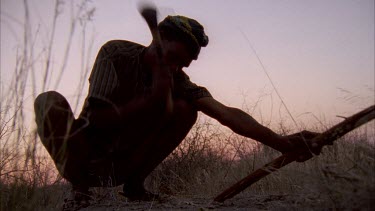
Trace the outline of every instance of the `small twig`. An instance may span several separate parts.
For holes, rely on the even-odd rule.
[[[343,118],[343,119],[347,119],[347,117],[339,115],[336,115],[336,117]]]

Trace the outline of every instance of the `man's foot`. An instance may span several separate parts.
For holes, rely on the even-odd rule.
[[[131,201],[152,201],[159,200],[159,195],[152,193],[146,190],[143,186],[143,185],[134,186],[128,185],[124,185],[123,190],[123,192],[119,192],[119,194],[127,198]]]
[[[75,211],[89,206],[90,204],[89,200],[91,200],[92,199],[91,192],[87,191],[83,192],[75,190],[72,190],[72,191],[69,197],[64,200],[63,211]]]

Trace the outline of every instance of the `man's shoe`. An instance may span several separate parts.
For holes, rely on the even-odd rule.
[[[65,211],[75,211],[84,208],[88,207],[90,204],[89,200],[91,200],[92,199],[91,194],[92,196],[91,192],[83,192],[75,191],[73,190],[68,198],[64,200],[64,202],[62,210]]]
[[[119,192],[119,194],[127,198],[131,201],[152,201],[159,200],[159,195],[152,193],[148,191],[142,186],[135,187],[131,186],[124,185],[123,190],[123,192]]]

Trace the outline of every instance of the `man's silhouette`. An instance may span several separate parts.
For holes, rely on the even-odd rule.
[[[156,196],[145,190],[143,184],[146,177],[180,144],[196,121],[198,111],[202,112],[228,127],[238,134],[254,139],[283,153],[303,146],[302,139],[296,136],[280,136],[268,128],[261,125],[249,115],[239,109],[226,106],[215,100],[207,89],[192,83],[183,69],[188,67],[193,60],[197,60],[200,50],[208,44],[208,38],[202,25],[195,20],[181,16],[168,16],[158,26],[161,40],[155,40],[147,47],[129,41],[119,40],[110,41],[103,45],[98,54],[89,79],[89,92],[79,118],[75,119],[68,103],[62,95],[53,91],[42,93],[35,101],[36,121],[40,138],[53,159],[60,174],[70,182],[77,196],[87,194],[90,186],[115,186],[123,184],[123,194],[131,200],[150,200]],[[307,139],[313,137],[314,133],[305,133]],[[305,159],[312,155],[307,152]]]

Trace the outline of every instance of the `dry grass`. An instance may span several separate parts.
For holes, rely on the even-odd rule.
[[[369,209],[374,207],[375,179],[375,154],[374,145],[367,142],[362,133],[354,132],[337,141],[334,146],[326,147],[322,154],[304,163],[294,163],[267,177],[255,184],[239,195],[239,197],[270,196],[296,196],[290,207],[312,209],[319,207],[325,209]],[[209,200],[228,187],[251,172],[279,155],[273,150],[260,144],[256,144],[252,141],[233,134],[228,134],[217,130],[218,125],[212,125],[205,121],[196,124],[192,131],[182,144],[147,178],[147,187],[154,192],[187,198],[201,197]],[[57,176],[50,160],[43,157],[34,156],[33,161],[25,168],[19,165],[21,163],[13,156],[6,168],[11,167],[11,172],[6,172],[1,168],[1,190],[0,194],[1,210],[39,210],[61,208],[64,199],[69,193],[69,186]],[[102,188],[93,188],[94,192],[98,198],[107,198],[106,203],[116,204],[119,199],[115,195],[117,188],[108,189]]]
[[[353,133],[337,141],[335,145],[324,149],[322,154],[304,163],[294,163],[267,177],[255,184],[242,194],[258,194],[262,195],[287,194],[315,195],[324,200],[326,206],[341,208],[348,206],[370,203],[374,199],[375,183],[375,154],[374,145],[369,143],[359,133]],[[150,183],[157,191],[164,191],[168,193],[195,196],[213,197],[257,168],[277,157],[279,153],[263,145],[257,145],[253,151],[248,150],[238,151],[252,146],[253,142],[232,134],[228,135],[221,134],[220,137],[226,142],[240,143],[234,147],[229,145],[217,146],[215,140],[209,135],[194,141],[194,136],[189,136],[180,147],[189,149],[182,154],[174,153],[149,177]],[[237,159],[233,160],[228,159],[228,152],[233,155],[234,149],[237,153]],[[356,203],[353,202],[350,198],[355,198]]]
[[[15,65],[14,76],[7,90],[1,90],[0,115],[0,210],[50,210],[61,209],[64,199],[69,193],[69,186],[57,173],[51,160],[37,138],[34,124],[27,121],[31,117],[27,115],[30,111],[25,104],[35,99],[35,94],[50,88],[50,84],[54,84],[53,88],[57,87],[65,70],[74,32],[79,29],[83,40],[81,82],[86,80],[89,65],[88,57],[90,45],[85,44],[85,30],[94,10],[87,5],[88,1],[84,0],[79,3],[67,35],[68,41],[61,67],[56,72],[51,64],[54,34],[63,1],[56,1],[55,14],[50,35],[46,45],[41,52],[36,52],[33,41],[41,38],[25,23],[24,41]],[[359,130],[344,137],[333,146],[325,148],[322,154],[304,163],[294,163],[267,177],[255,184],[240,195],[241,197],[268,196],[298,196],[287,205],[289,208],[327,210],[355,209],[366,210],[374,209],[375,193],[375,156],[374,143],[368,142],[369,133],[374,135],[374,121],[369,124],[373,131]],[[209,200],[229,186],[279,155],[273,150],[255,142],[226,131],[205,119],[201,119],[194,127],[186,139],[147,179],[147,187],[156,192],[181,197],[200,197]],[[94,188],[94,193],[100,197],[106,197],[109,205],[116,203],[115,189]],[[77,86],[77,96],[82,96],[83,83]],[[282,132],[291,131],[289,127],[279,127]],[[38,62],[42,64],[41,74],[36,66]],[[25,14],[29,14],[27,3],[25,0]],[[25,15],[25,22],[28,23],[30,17]],[[75,104],[76,109],[80,98],[78,97]]]

